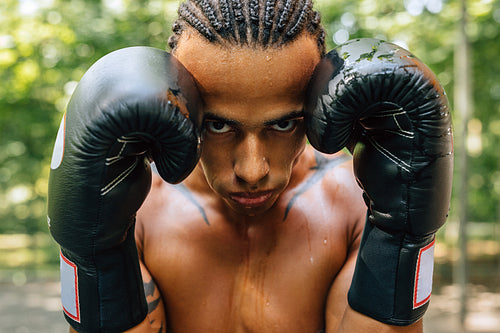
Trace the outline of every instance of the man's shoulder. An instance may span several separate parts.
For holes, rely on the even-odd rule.
[[[334,154],[325,154],[314,150],[314,162],[310,169],[308,176],[304,179],[303,183],[312,185],[318,183],[320,185],[318,190],[325,193],[325,195],[330,196],[335,195],[335,197],[342,196],[350,196],[359,197],[361,194],[361,190],[356,181],[353,170],[352,156],[343,151],[338,152]]]
[[[362,195],[362,191],[356,181],[353,170],[352,158],[349,154],[342,151],[331,155],[321,153],[308,146],[305,153],[306,157],[304,162],[307,166],[307,172],[298,183],[293,186],[285,197],[288,203],[287,210],[290,211],[295,208],[297,202],[302,201],[301,208],[304,214],[318,216],[325,216],[328,224],[331,225],[333,220],[338,225],[350,225],[355,224],[366,211]],[[318,219],[320,224],[324,222],[323,219]]]
[[[346,177],[353,178],[353,171],[352,156],[342,150],[334,154],[325,154],[317,151],[313,154],[315,155],[316,166],[313,168],[320,173],[324,175],[327,181],[341,180]]]
[[[357,246],[365,222],[366,214],[366,205],[363,199],[363,192],[358,183],[354,173],[352,156],[342,150],[341,152],[331,155],[316,153],[318,168],[319,172],[324,174],[321,178],[317,191],[323,197],[324,209],[330,213],[327,222],[332,230],[339,231],[344,230],[347,240],[348,247]],[[330,225],[334,220],[336,225]]]
[[[192,222],[196,224],[206,224],[206,214],[202,207],[204,199],[204,195],[193,189],[184,182],[177,184],[171,184],[162,179],[158,173],[153,172],[150,192],[137,214],[137,227],[143,228],[145,233],[161,234],[165,232],[170,233],[174,233],[182,230],[178,227],[181,220],[184,229],[188,229]]]

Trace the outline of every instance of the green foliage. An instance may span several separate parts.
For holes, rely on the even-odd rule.
[[[142,1],[25,0],[2,0],[0,7],[0,149],[0,233],[34,233],[38,231],[46,232],[46,200],[50,158],[58,126],[68,100],[76,84],[91,64],[104,55],[116,49],[136,45],[146,45],[165,49],[177,5],[175,1]]]
[[[94,61],[116,49],[136,45],[147,45],[165,49],[179,1],[110,0],[1,0],[0,5],[0,150],[0,233],[26,233],[47,232],[45,220],[47,187],[51,151],[62,113],[77,82]],[[327,38],[328,50],[346,38],[373,37],[396,42],[406,47],[424,61],[438,76],[453,103],[453,59],[459,4],[458,0],[383,0],[337,1],[317,0],[316,6],[328,31]],[[469,0],[470,22],[468,33],[471,39],[474,82],[474,113],[470,128],[470,220],[493,221],[497,219],[497,207],[500,194],[499,151],[496,147],[500,144],[500,64],[497,60],[500,49],[498,41],[500,30],[500,0]],[[458,115],[454,115],[456,129],[461,120]]]

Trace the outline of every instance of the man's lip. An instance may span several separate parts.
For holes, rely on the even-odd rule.
[[[230,198],[234,201],[243,206],[248,207],[254,207],[259,206],[266,202],[272,195],[273,191],[261,191],[257,192],[238,192],[230,193]]]

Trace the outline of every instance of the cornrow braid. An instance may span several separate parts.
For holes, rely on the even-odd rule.
[[[243,15],[243,11],[241,1],[237,0],[232,0],[232,6],[236,23],[237,39],[240,44],[246,43],[247,39],[246,34],[246,25],[247,27],[245,16]]]
[[[197,30],[207,39],[211,42],[215,40],[215,35],[212,31],[211,27],[204,23],[201,18],[197,15],[195,10],[193,10],[193,4],[189,2],[185,2],[180,5],[179,10],[179,15],[183,17],[186,22]],[[213,27],[213,22],[212,25]]]
[[[233,28],[231,10],[229,2],[227,2],[231,0],[221,0],[217,3],[219,4],[219,9],[224,22],[225,34],[224,32],[223,36],[230,36],[233,38],[235,37]]]
[[[295,0],[286,0],[284,3],[280,4],[278,10],[280,14],[278,14],[275,21],[276,27],[273,29],[272,42],[276,43],[283,39],[283,33],[286,28],[293,13],[294,8],[297,1]]]
[[[260,18],[259,11],[260,13],[259,4],[259,0],[251,0],[248,7],[249,13],[249,20],[251,33],[251,37],[253,40],[257,40],[259,33],[259,24]]]
[[[216,31],[219,32],[221,31],[223,27],[222,24],[218,19],[213,8],[209,2],[210,1],[204,0],[198,0],[196,1],[202,9],[203,13],[205,13],[208,20]]]
[[[260,21],[259,20],[259,1],[257,0],[251,0],[249,3],[249,8],[250,20],[256,22]]]
[[[275,11],[274,12],[275,6],[275,0],[266,0],[264,12],[264,16],[263,20],[264,26],[262,31],[262,35],[261,39],[263,44],[267,46],[269,39],[273,25],[273,22]]]
[[[308,15],[312,6],[312,1],[310,0],[305,0],[305,1],[299,13],[299,15],[295,23],[286,33],[287,36],[293,36],[298,32],[296,31],[302,30],[305,24],[305,20],[307,19],[307,15]]]
[[[278,22],[278,30],[282,31],[285,27],[290,15],[291,15],[292,7],[295,2],[295,0],[287,0],[284,5],[282,11],[281,15]]]
[[[185,0],[179,7],[177,20],[173,23],[173,33],[169,39],[169,45],[172,50],[176,48],[179,38],[188,27],[194,28],[211,43],[235,45],[248,45],[259,48],[277,47],[290,43],[305,31],[315,38],[321,55],[325,53],[325,32],[320,23],[320,14],[313,10],[312,0]]]

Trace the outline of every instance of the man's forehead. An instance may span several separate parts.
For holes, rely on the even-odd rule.
[[[208,42],[196,32],[188,30],[184,32],[175,51],[175,55],[194,76],[204,94],[213,95],[224,98],[224,96],[244,95],[249,98],[260,98],[271,95],[278,95],[286,93],[302,93],[320,56],[315,40],[306,34],[286,46],[262,50],[249,47],[231,46],[223,46]]]

